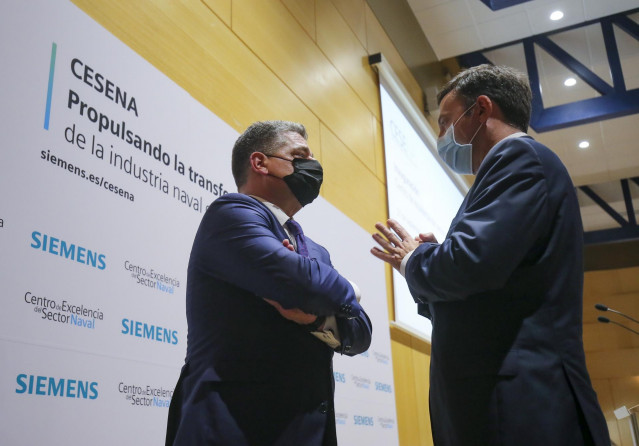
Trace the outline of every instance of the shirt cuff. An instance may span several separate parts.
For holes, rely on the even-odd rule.
[[[326,317],[322,331],[318,331],[310,333],[320,340],[328,345],[333,349],[337,348],[341,345],[339,331],[337,325],[335,316],[330,315]]]
[[[341,345],[341,341],[336,319],[334,315],[326,316],[326,319],[323,325],[322,331],[315,331],[310,333],[328,345],[333,349],[335,349]],[[355,283],[349,280],[349,282],[353,289],[356,298],[358,302],[361,300],[361,291]]]
[[[360,302],[361,298],[361,292],[358,286],[353,282],[347,279],[352,287],[354,291],[355,297],[356,295],[357,302]]]
[[[416,250],[413,250],[407,254],[402,260],[401,264],[400,265],[400,269],[399,271],[402,276],[405,277],[405,271],[408,261],[412,255],[415,251]]]

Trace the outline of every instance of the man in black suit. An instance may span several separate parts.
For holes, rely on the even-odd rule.
[[[482,65],[462,72],[449,82],[439,94],[440,106],[438,152],[448,166],[458,173],[477,175],[443,242],[438,244],[432,234],[421,234],[413,240],[397,222],[388,220],[389,228],[378,222],[374,237],[382,249],[373,248],[372,253],[402,271],[421,314],[431,319],[433,327],[430,382],[430,406],[434,444],[462,446],[482,445],[551,446],[610,445],[607,428],[586,368],[582,341],[583,231],[576,194],[566,169],[553,152],[526,134],[530,116],[531,91],[526,78],[510,68]]]

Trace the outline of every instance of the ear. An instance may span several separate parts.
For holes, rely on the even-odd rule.
[[[477,99],[477,112],[479,116],[481,122],[484,123],[492,116],[495,109],[496,105],[488,96],[484,95],[480,95]]]
[[[258,152],[254,152],[249,156],[249,161],[251,168],[251,170],[259,174],[266,175],[270,172],[269,171],[267,165],[268,161],[268,157],[264,153]]]

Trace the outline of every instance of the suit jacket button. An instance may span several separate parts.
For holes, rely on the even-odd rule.
[[[323,414],[326,414],[328,411],[328,402],[325,401],[321,403],[319,407],[319,412]]]
[[[344,351],[347,352],[349,352],[351,350],[351,346],[349,345],[345,345],[344,347]]]

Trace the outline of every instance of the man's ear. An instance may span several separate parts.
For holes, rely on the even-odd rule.
[[[477,99],[477,112],[479,116],[481,122],[484,123],[491,117],[492,117],[495,110],[496,105],[488,96],[484,95],[480,95]]]
[[[264,153],[258,152],[254,152],[249,156],[249,161],[251,168],[251,170],[255,172],[260,174],[267,175],[269,172],[267,165],[268,163],[268,157]]]

